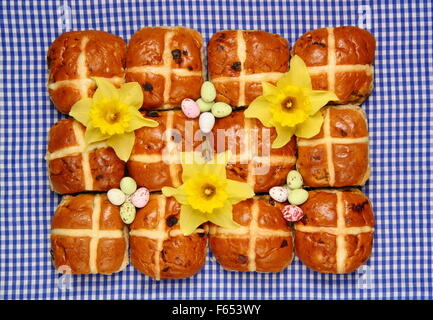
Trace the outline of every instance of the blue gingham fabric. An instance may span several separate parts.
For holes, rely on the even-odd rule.
[[[0,147],[1,178],[0,190],[0,299],[433,299],[432,187],[432,132],[433,48],[432,33],[433,10],[431,1],[337,1],[333,2],[319,1],[243,1],[114,1],[0,1],[1,22]],[[374,203],[376,223],[373,253],[368,263],[356,272],[346,275],[319,274],[308,269],[296,258],[290,267],[278,274],[225,272],[210,254],[203,270],[196,276],[189,279],[156,282],[129,266],[123,272],[109,276],[98,275],[62,276],[55,272],[50,259],[50,221],[60,197],[50,191],[44,157],[47,145],[47,132],[54,123],[63,117],[53,106],[46,91],[47,74],[46,53],[51,42],[64,30],[100,29],[116,34],[127,40],[142,26],[168,26],[183,25],[199,30],[207,41],[213,33],[223,29],[260,29],[280,34],[293,44],[298,37],[308,30],[326,26],[357,25],[368,29],[377,39],[374,92],[364,105],[369,121],[372,176],[364,190]]]

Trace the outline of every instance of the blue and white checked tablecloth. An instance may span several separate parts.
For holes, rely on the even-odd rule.
[[[1,1],[1,11],[0,152],[1,175],[0,192],[0,299],[429,299],[433,299],[432,180],[432,140],[433,40],[433,9],[431,1],[388,2],[362,1],[303,1],[296,4],[286,1],[129,1],[121,4],[117,1]],[[329,275],[311,272],[296,259],[288,269],[278,274],[241,273],[224,271],[210,254],[204,269],[196,276],[186,280],[156,282],[129,266],[125,271],[111,276],[91,275],[59,278],[51,264],[49,235],[51,218],[60,197],[49,190],[45,157],[47,142],[47,130],[62,117],[53,107],[46,92],[47,74],[45,56],[50,44],[62,31],[93,28],[117,34],[126,40],[142,26],[183,25],[198,29],[207,41],[214,32],[223,29],[261,29],[280,34],[293,43],[302,34],[311,29],[328,26],[347,25],[363,26],[373,33],[377,40],[375,67],[375,90],[364,106],[369,119],[372,177],[364,190],[374,203],[376,222],[375,242],[371,260],[357,272],[347,275]]]

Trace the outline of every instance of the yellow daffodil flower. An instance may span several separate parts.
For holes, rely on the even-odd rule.
[[[226,168],[227,162],[230,157],[230,153],[220,153],[211,160],[206,162],[199,153],[190,152],[181,154],[181,160],[183,171],[182,176],[183,184],[177,188],[167,187],[162,188],[162,193],[168,197],[174,197],[181,204],[180,223],[180,228],[183,234],[188,235],[194,232],[198,226],[208,221],[220,226],[227,228],[235,228],[240,226],[233,220],[232,213],[232,205],[254,196],[254,192],[251,186],[245,183],[227,179],[226,174]]]
[[[262,82],[263,94],[253,101],[245,112],[245,118],[257,118],[265,127],[275,127],[277,133],[277,137],[272,144],[272,148],[279,148],[288,143],[293,135],[304,138],[310,138],[319,133],[323,120],[323,116],[320,109],[330,101],[339,99],[334,93],[329,91],[313,90],[310,76],[307,67],[302,59],[298,56],[294,56],[291,60],[290,65],[290,70],[279,79],[276,86],[266,82]]]
[[[135,139],[134,130],[138,129],[144,126],[151,127],[157,127],[159,123],[153,120],[144,118],[139,111],[143,101],[143,94],[139,84],[136,82],[125,83],[118,89],[109,81],[103,78],[94,77],[97,88],[92,98],[88,98],[82,99],[73,105],[69,114],[86,127],[85,135],[84,139],[87,144],[104,141],[113,148],[119,158],[124,161],[127,161],[132,151]]]

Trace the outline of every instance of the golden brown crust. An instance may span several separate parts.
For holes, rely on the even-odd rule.
[[[91,77],[102,77],[111,79],[116,85],[120,85],[124,80],[124,68],[126,52],[126,45],[123,39],[119,37],[103,31],[89,30],[84,31],[75,31],[63,33],[53,42],[48,51],[47,58],[47,62],[49,71],[48,90],[51,98],[56,108],[61,112],[67,114],[74,103],[83,98],[92,96],[96,86]]]
[[[354,271],[367,261],[370,257],[373,245],[373,234],[369,233],[363,233],[358,235],[349,235],[345,236],[346,249],[348,253],[348,256],[345,263],[346,273],[349,273]]]
[[[252,74],[270,72],[280,72],[284,73],[288,70],[289,52],[289,46],[288,41],[279,35],[261,31],[245,31],[243,32],[246,48],[246,59],[244,63],[244,66],[246,74]]]
[[[292,55],[298,55],[305,62],[307,66],[323,66],[327,64],[328,60],[328,30],[324,28],[314,30],[310,31],[301,36],[295,43],[292,50]]]
[[[64,119],[55,123],[51,128],[49,133],[48,144],[48,152],[51,153],[64,148],[71,147],[79,145],[78,144],[74,131],[73,125],[74,121],[70,119]]]
[[[181,101],[185,98],[198,99],[200,95],[200,88],[204,80],[201,50],[202,46],[202,37],[196,30],[180,27],[171,28],[163,27],[145,27],[133,34],[128,44],[126,64],[126,81],[138,81],[142,87],[144,96],[142,109],[168,109],[174,106],[179,106]]]
[[[344,26],[342,27],[334,28],[334,32],[336,47],[336,51],[337,65],[354,64],[373,64],[375,53],[376,42],[373,36],[366,30],[353,26]]]
[[[228,31],[220,31],[214,34],[209,41],[207,46],[208,60],[208,70],[211,77],[216,77],[220,76],[229,77],[238,77],[240,74],[239,62],[240,63],[237,51],[237,31],[233,30]]]
[[[54,267],[56,270],[64,266],[69,267],[72,274],[86,274],[90,273],[89,261],[89,255],[90,237],[70,237],[51,235],[51,253]]]
[[[98,272],[104,274],[110,274],[114,272],[120,271],[119,268],[121,268],[128,250],[128,241],[124,238],[102,238],[98,241],[97,250],[97,259],[96,263]]]
[[[190,277],[197,273],[203,266],[205,262],[207,243],[206,230],[201,228],[194,233],[188,236],[184,236],[179,230],[180,204],[173,198],[167,198],[159,194],[152,194],[148,204],[143,208],[138,211],[135,219],[131,226],[130,238],[131,254],[131,262],[133,266],[141,272],[157,280],[164,279],[177,279]]]
[[[48,163],[49,177],[52,190],[58,193],[63,194],[72,194],[80,192],[85,190],[85,181],[82,164],[83,160],[81,155],[74,156],[66,156],[59,158],[50,160]]]
[[[185,117],[181,111],[168,111],[164,112],[160,112],[152,118],[160,124],[156,128],[144,127],[135,131],[135,142],[130,159],[127,164],[129,175],[136,181],[139,186],[144,186],[152,191],[157,191],[166,186],[172,186],[177,187],[182,183],[181,178],[182,168],[178,156],[181,151],[201,151],[202,136],[196,119],[192,120]]]
[[[86,148],[83,139],[85,128],[80,124],[72,119],[65,119],[54,124],[49,133],[48,150],[46,158],[49,170],[49,176],[52,188],[56,192],[63,194],[69,194],[87,191],[107,191],[112,188],[118,187],[125,171],[125,163],[118,158],[113,149],[103,144],[98,147],[91,145]]]
[[[112,204],[108,199],[108,198],[104,193],[101,197],[101,208],[99,218],[99,230],[120,230],[125,227],[120,216],[120,211],[119,207]]]
[[[293,256],[293,244],[292,233],[290,225],[283,217],[281,212],[283,204],[274,202],[268,197],[258,197],[243,201],[233,206],[233,219],[242,227],[235,229],[226,229],[212,224],[210,231],[210,247],[213,254],[222,267],[228,270],[245,271],[272,272],[278,272],[284,269],[291,263]]]
[[[309,139],[298,138],[298,155],[297,168],[304,178],[304,182],[307,186],[314,187],[326,187],[331,186],[340,187],[364,185],[369,177],[370,173],[368,142],[368,130],[365,112],[360,107],[354,106],[340,106],[336,107],[329,107],[324,112],[324,123],[319,134]]]
[[[210,40],[207,47],[208,55],[208,63],[209,75],[217,90],[217,96],[216,100],[230,104],[234,107],[249,105],[256,97],[262,93],[261,85],[261,81],[274,82],[285,72],[288,71],[289,51],[289,44],[285,39],[278,35],[269,33],[262,31],[220,31],[214,34]],[[255,79],[251,79],[251,75],[255,75]]]
[[[112,148],[105,148],[97,149],[89,153],[89,164],[92,176],[93,184],[93,189],[96,191],[107,191],[111,189],[119,186],[120,180],[124,177],[125,173],[125,162],[119,159]]]
[[[52,221],[51,243],[53,263],[56,269],[62,266],[68,266],[73,274],[92,273],[100,273],[109,274],[120,271],[126,266],[128,258],[127,253],[128,249],[127,232],[120,218],[119,207],[112,205],[108,200],[105,194],[82,194],[75,196],[65,196],[57,208]]]
[[[301,207],[305,215],[299,222],[295,223],[295,241],[296,253],[300,260],[309,268],[319,272],[328,273],[348,273],[354,271],[368,260],[372,249],[374,218],[371,204],[368,198],[357,189],[345,190],[318,190],[310,191],[308,200]]]
[[[334,91],[339,99],[335,104],[345,104],[349,103],[360,104],[370,95],[373,87],[373,78],[372,65],[374,60],[375,48],[375,39],[368,31],[352,26],[343,26],[345,27],[323,28],[310,31],[301,36],[296,42],[292,51],[292,56],[297,55],[301,57],[309,68],[312,79],[313,89]],[[327,80],[329,75],[331,81]]]
[[[293,169],[295,162],[296,144],[294,138],[282,148],[274,149],[270,147],[276,136],[276,132],[274,128],[266,128],[257,119],[245,119],[243,111],[236,111],[228,116],[217,120],[212,132],[214,137],[214,151],[218,153],[230,150],[237,160],[232,162],[227,165],[227,177],[230,179],[249,183],[253,187],[255,192],[268,192],[271,187],[285,184],[287,173]],[[248,133],[248,140],[251,147],[248,149],[245,143],[246,139],[244,133]],[[256,156],[262,157],[260,161]]]
[[[302,262],[305,265],[312,270],[323,273],[337,273],[336,262],[336,235],[325,233],[306,233],[295,231],[295,251],[297,256]]]
[[[90,229],[92,226],[92,217],[94,196],[89,194],[80,194],[75,197],[65,196],[62,201],[57,208],[52,221],[52,228],[83,229]]]

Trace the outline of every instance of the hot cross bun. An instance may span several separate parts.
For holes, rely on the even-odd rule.
[[[272,143],[276,137],[276,132],[274,128],[266,128],[256,119],[244,118],[244,111],[236,111],[224,118],[218,119],[213,129],[213,143],[215,152],[218,153],[230,150],[233,156],[227,166],[227,178],[249,183],[253,187],[255,192],[267,192],[274,186],[286,184],[285,183],[288,172],[294,168],[296,159],[296,147],[295,138],[292,138],[290,142],[281,148],[275,149],[271,148]]]
[[[200,97],[200,89],[204,79],[202,56],[202,37],[198,31],[183,27],[145,27],[135,33],[131,38],[128,44],[126,63],[126,78],[128,82],[136,81],[142,86],[144,97],[142,109],[169,109],[180,104],[184,98],[196,99]]]
[[[119,187],[120,181],[124,175],[125,171],[125,163],[117,157],[113,149],[103,142],[86,145],[84,139],[85,127],[78,122],[70,118],[58,121],[50,130],[48,141],[48,149],[46,157],[48,168],[51,187],[54,191],[63,194],[71,194],[86,191],[107,191],[112,188]]]
[[[56,269],[63,266],[69,267],[72,273],[77,274],[100,273],[109,274],[123,270],[128,263],[128,238],[127,229],[121,220],[118,207],[111,204],[105,194],[82,194],[75,196],[65,196],[59,205],[52,220],[51,241],[51,251],[54,265]]]
[[[367,261],[371,253],[373,243],[374,219],[372,206],[370,200],[358,189],[343,190],[333,189],[309,191],[309,200],[300,206],[305,215],[299,222],[295,223],[295,251],[300,260],[308,267],[316,271],[324,273],[351,273]]]
[[[307,186],[314,187],[330,187],[360,186],[364,185],[370,175],[369,153],[368,140],[368,129],[365,111],[360,107],[347,105],[329,107],[324,110],[324,122],[319,134],[309,139],[298,138],[298,155],[297,168],[304,178],[304,182]]]
[[[119,37],[103,31],[89,30],[84,31],[75,31],[63,33],[53,42],[48,51],[47,60],[49,72],[48,89],[51,98],[55,106],[60,112],[68,114],[73,104],[82,98],[92,97],[97,85],[90,77],[105,77],[118,87],[124,82],[124,68],[126,52],[126,45],[123,39]]]
[[[179,229],[180,205],[173,197],[168,198],[160,194],[152,194],[148,204],[143,208],[138,210],[135,220],[130,227],[131,264],[141,272],[157,280],[164,279],[175,279],[191,277],[199,271],[205,263],[207,246],[207,230],[206,226],[202,226],[196,229],[194,233],[188,236],[184,236]]]
[[[240,202],[233,206],[233,218],[240,226],[239,228],[227,229],[211,224],[209,232],[210,234],[210,247],[213,254],[224,269],[239,271],[278,272],[283,270],[292,262],[293,256],[293,240],[291,226],[283,217],[281,211],[283,204],[274,201],[268,197],[257,197]]]
[[[181,151],[199,151],[202,141],[202,135],[199,129],[197,119],[187,119],[181,111],[167,111],[156,113],[152,111],[153,119],[159,122],[159,126],[154,128],[144,127],[135,131],[135,142],[131,156],[127,163],[129,175],[134,178],[139,186],[144,186],[152,191],[161,190],[162,187],[167,186],[178,187],[181,183],[182,168],[179,156]]]
[[[208,62],[209,76],[216,88],[217,92],[216,100],[230,104],[234,107],[241,106],[247,106],[258,96],[262,94],[261,82],[264,81],[275,83],[284,73],[288,71],[289,64],[289,46],[288,41],[276,34],[273,34],[262,31],[233,31],[220,31],[213,35],[208,44]]]
[[[375,38],[367,31],[354,26],[344,26],[342,27],[331,27],[318,29],[310,31],[301,36],[294,44],[291,54],[300,56],[304,61],[308,67],[312,80],[313,89],[320,90],[329,90],[335,92],[339,99],[333,103],[340,104],[361,104],[370,94],[373,88],[373,64],[375,52]]]

